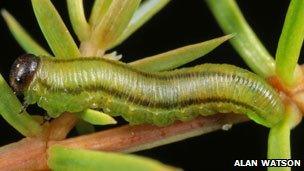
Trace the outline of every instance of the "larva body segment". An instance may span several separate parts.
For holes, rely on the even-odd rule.
[[[71,112],[80,112],[87,108],[102,109],[104,112],[114,116],[120,115],[132,124],[149,123],[161,126],[170,124],[176,120],[180,120],[184,121],[189,120],[198,115],[210,115],[218,112],[223,113],[232,112],[245,114],[255,121],[266,126],[270,127],[275,124],[282,118],[284,109],[282,102],[277,94],[263,79],[248,71],[231,65],[221,64],[204,64],[189,68],[180,69],[166,72],[152,73],[142,72],[132,68],[125,64],[120,62],[97,58],[90,58],[63,59],[45,58],[39,58],[40,62],[33,79],[24,91],[26,101],[30,104],[36,103],[47,111],[52,117],[56,117],[60,114],[66,111]]]

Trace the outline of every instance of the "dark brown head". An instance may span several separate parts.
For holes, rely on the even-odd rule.
[[[22,92],[28,87],[31,82],[38,67],[40,60],[39,58],[34,55],[30,54],[26,54],[17,58],[13,64],[10,73],[10,84],[16,93],[20,93]]]

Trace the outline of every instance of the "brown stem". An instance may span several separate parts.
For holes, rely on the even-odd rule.
[[[150,148],[164,144],[207,133],[220,129],[227,124],[235,124],[249,120],[247,118],[241,115],[229,114],[226,115],[220,114],[205,117],[198,117],[197,119],[187,122],[176,122],[175,124],[165,127],[159,127],[148,125],[144,125],[132,126],[128,125],[100,132],[59,141],[51,141],[45,142],[40,139],[32,139],[26,138],[18,142],[0,148],[0,170],[26,170],[47,169],[47,149],[54,144],[66,146],[98,150],[111,151],[120,151],[127,152],[140,150]]]
[[[162,143],[157,145],[165,144],[181,140],[187,138],[203,134],[217,130],[222,128],[223,125],[229,124],[233,124],[248,120],[246,117],[233,114],[228,115],[218,114],[218,115],[206,117],[200,117],[194,120],[187,122],[181,122],[179,121],[172,125],[165,127],[159,127],[151,125],[144,125],[130,126],[128,125],[96,133],[89,135],[82,136],[61,141],[53,141],[49,143],[50,145],[54,144],[58,144],[66,146],[81,148],[91,149],[95,150],[118,151],[137,151],[154,147],[161,139]]]
[[[0,148],[0,170],[10,171],[11,170],[40,170],[47,169],[47,163],[46,152],[47,146],[46,142],[45,142],[40,139],[36,139],[26,138],[18,142],[10,144]]]
[[[55,119],[49,124],[48,129],[48,140],[61,140],[65,139],[67,135],[70,131],[76,125],[78,121],[78,117],[75,115],[71,113],[65,113]]]

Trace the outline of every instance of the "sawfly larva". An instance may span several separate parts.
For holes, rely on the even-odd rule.
[[[45,109],[51,117],[56,117],[65,112],[79,112],[89,108],[96,109],[101,109],[106,113],[112,116],[116,116],[120,115],[132,124],[148,123],[162,126],[170,124],[176,120],[187,121],[199,115],[211,115],[217,113],[226,113],[231,112],[241,114],[245,114],[250,118],[263,125],[270,127],[274,125],[282,119],[283,115],[284,107],[280,98],[273,88],[266,83],[263,79],[248,71],[228,64],[204,64],[193,67],[164,72],[144,72],[133,68],[124,63],[98,57],[66,59],[57,59],[49,57],[37,57],[33,55],[23,55],[16,60],[12,67],[10,78],[11,85],[16,92],[22,92],[26,103],[31,104],[37,103],[41,107]]]

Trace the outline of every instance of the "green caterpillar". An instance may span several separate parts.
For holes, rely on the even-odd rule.
[[[211,115],[219,112],[224,113],[232,112],[237,113],[243,113],[255,121],[263,125],[270,127],[280,121],[283,116],[284,107],[278,95],[263,79],[248,71],[231,65],[223,64],[207,64],[199,65],[194,67],[165,72],[157,72],[153,73],[140,71],[120,62],[97,57],[68,59],[57,59],[49,57],[37,57],[33,55],[23,55],[16,60],[12,67],[10,78],[10,82],[15,91],[23,93],[28,104],[32,104],[36,103],[41,107],[45,109],[51,117],[56,117],[65,112],[79,112],[88,108],[97,109],[101,109],[106,113],[112,116],[121,116],[132,124],[148,123],[162,126],[170,124],[176,120],[187,121],[199,115]]]

